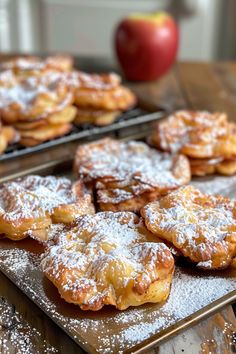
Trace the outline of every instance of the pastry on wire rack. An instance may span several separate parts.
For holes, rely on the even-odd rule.
[[[174,246],[182,255],[202,268],[209,269],[221,269],[229,267],[235,267],[236,253],[236,202],[222,196],[207,195],[192,186],[186,186],[170,193],[157,201],[148,204],[140,211],[147,227],[153,234]]]
[[[79,305],[82,310],[89,310],[96,311],[107,305],[112,305],[121,311],[131,306],[138,306],[150,302],[157,303],[165,300],[169,294],[174,268],[174,260],[169,248],[160,242],[153,242],[153,236],[146,228],[141,218],[130,212],[102,212],[94,215],[88,215],[77,218],[75,222],[67,226],[59,225],[53,225],[51,230],[53,245],[49,245],[48,249],[42,261],[42,268],[45,275],[57,288],[62,298],[68,302]]]
[[[94,207],[91,200],[91,195],[87,193],[81,182],[72,183],[69,179],[62,177],[57,177],[51,176],[43,177],[32,175],[4,183],[0,187],[0,234],[13,240],[20,240],[29,236],[41,241],[47,240],[48,234],[48,230],[51,224],[60,222],[67,223],[71,222],[79,215],[94,213]]]
[[[72,105],[73,101],[73,91],[70,85],[66,74],[62,73],[47,71],[44,75],[38,76],[31,76],[25,79],[17,80],[12,73],[5,73],[0,74],[0,101],[0,113],[4,123],[15,127],[19,133],[20,137],[20,143],[25,146],[32,146],[64,135],[70,132],[72,128],[71,124],[76,114],[76,108]]]
[[[107,138],[87,144],[81,145],[78,147],[75,158],[75,169],[78,176],[85,184],[95,190],[98,204],[100,209],[104,211],[133,211],[137,212],[142,206],[168,192],[172,190],[176,189],[190,181],[190,170],[189,163],[186,157],[182,155],[177,155],[173,156],[167,153],[161,153],[156,150],[149,147],[145,143],[132,141],[127,142],[123,142],[109,138]]]
[[[11,144],[18,141],[19,137],[19,136],[14,128],[9,126],[3,126],[0,121],[0,154],[5,152],[5,151],[8,147]]]
[[[189,158],[192,174],[201,176],[208,174],[218,173],[228,175],[236,174],[236,127],[235,123],[229,122],[226,114],[222,113],[211,113],[203,111],[178,111],[163,121],[156,123],[155,127],[151,135],[150,139],[151,144],[164,151],[179,153],[183,154]]]
[[[47,71],[52,71],[67,72],[73,70],[73,60],[71,56],[67,55],[55,55],[53,56],[49,56],[45,58],[41,58],[36,56],[19,56],[0,62],[0,72],[7,71],[12,71],[17,78],[26,78],[30,76],[39,76],[43,74]]]
[[[103,74],[89,74],[82,72],[76,72],[74,77],[75,87],[75,105],[79,108],[75,120],[75,124],[90,123],[97,125],[107,125],[113,123],[118,116],[124,111],[126,111],[131,108],[136,104],[136,97],[128,88],[120,84],[121,80],[119,76],[113,73]]]

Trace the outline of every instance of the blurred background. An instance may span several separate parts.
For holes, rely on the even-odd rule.
[[[234,39],[236,34],[236,0],[230,0],[0,0],[0,51],[5,52],[35,52],[33,53],[64,51],[83,56],[94,56],[104,58],[113,59],[113,51],[112,40],[115,27],[122,18],[131,12],[140,12],[166,10],[173,14],[178,21],[180,26],[181,42],[179,54],[179,60],[211,60],[236,58],[236,43]]]

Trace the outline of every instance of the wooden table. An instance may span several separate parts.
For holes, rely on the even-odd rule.
[[[159,107],[169,110],[185,108],[227,112],[232,120],[236,120],[236,63],[229,62],[225,63],[178,63],[170,73],[157,82],[132,84],[128,84],[138,95],[142,104],[155,108]],[[0,272],[0,354],[31,353],[61,353],[65,354],[82,353],[83,351],[38,308]],[[178,353],[204,354],[209,353],[232,353],[236,352],[235,336],[236,330],[236,320],[231,306],[225,309],[185,332],[180,334],[171,340],[150,352],[167,354]],[[72,155],[76,145],[72,144],[67,148],[55,148],[45,153],[38,154],[10,163],[0,163],[0,176],[18,172],[29,167],[34,168],[40,163],[48,164],[57,155],[68,157]]]

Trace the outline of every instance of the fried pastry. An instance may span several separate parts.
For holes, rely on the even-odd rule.
[[[121,113],[120,111],[108,111],[102,110],[82,109],[78,108],[77,110],[77,114],[74,121],[75,124],[78,125],[82,124],[87,123],[93,124],[99,126],[103,126],[108,125],[113,123]]]
[[[101,90],[78,88],[75,93],[75,103],[78,107],[83,108],[92,108],[96,110],[98,109],[112,111],[122,110],[123,111],[127,110],[135,105],[136,101],[135,97],[131,91],[127,88],[123,86],[120,86],[116,88],[111,90]]]
[[[3,80],[2,87],[0,83],[0,113],[3,119],[6,123],[11,124],[16,128],[20,136],[20,144],[24,146],[33,146],[49,140],[68,134],[72,128],[71,122],[73,121],[76,114],[76,108],[71,105],[73,100],[73,94],[72,89],[63,73],[48,72],[40,77],[30,77],[23,80],[19,80],[15,82],[11,75],[7,75],[7,79]]]
[[[20,131],[25,130],[31,130],[42,126],[53,125],[69,123],[73,122],[77,112],[77,109],[73,106],[67,106],[67,107],[62,110],[62,111],[50,114],[45,118],[32,121],[28,122],[23,122],[15,123],[14,126],[16,129]]]
[[[112,73],[110,74],[89,74],[78,72],[76,80],[77,82],[75,89],[75,104],[81,109],[90,109],[108,111],[123,111],[127,110],[132,107],[136,104],[136,98],[134,94],[126,87],[120,85],[120,77],[117,75]]]
[[[9,126],[1,126],[1,123],[0,125],[0,154],[4,152],[7,149],[8,145],[12,143],[17,142],[19,137],[15,129]]]
[[[73,100],[73,94],[72,89],[68,83],[66,75],[54,72],[47,72],[46,74],[39,77],[30,77],[24,80],[14,81],[14,76],[5,74],[5,78],[0,86],[0,112],[3,122],[10,124],[18,122],[29,122],[45,118],[50,114],[62,111],[66,107],[71,105]]]
[[[63,72],[72,70],[73,66],[73,61],[71,56],[65,55],[57,55],[53,56],[50,56],[44,59],[34,56],[22,56],[16,57],[0,63],[0,72],[11,70],[18,78],[26,78],[30,76],[39,76],[43,74],[47,71],[58,71]]]
[[[101,90],[105,90],[108,91],[117,87],[121,84],[121,77],[115,73],[98,74],[94,73],[87,73],[80,71],[78,71],[73,73],[73,77],[77,82],[77,86],[87,89]]]
[[[212,114],[207,112],[178,111],[163,121],[157,123],[150,139],[152,144],[165,151],[172,152],[180,152],[192,158],[208,158],[221,156],[220,145],[228,133],[228,129],[227,116],[222,113],[216,113]]]
[[[235,261],[236,253],[236,202],[222,196],[216,196],[204,194],[192,186],[185,186],[165,196],[159,200],[145,206],[141,211],[147,227],[151,232],[164,240],[170,243],[186,257],[193,262],[199,267],[207,269],[217,269],[226,268],[232,266]]]
[[[150,242],[153,238],[144,225],[141,219],[133,213],[127,212],[114,213],[110,212],[102,212],[95,215],[81,216],[70,226],[53,225],[53,232],[54,245],[49,247],[42,261],[42,268],[45,275],[57,288],[62,298],[68,302],[79,305],[82,310],[90,310],[95,311],[99,310],[105,305],[112,305],[120,310],[124,310],[130,306],[138,306],[145,303],[151,302],[155,303],[163,301],[168,297],[174,268],[173,256],[167,246],[159,242]]]
[[[44,61],[45,65],[49,68],[57,69],[58,70],[64,72],[70,71],[73,69],[74,63],[72,56],[65,54],[58,54],[56,55],[48,56]]]
[[[220,157],[221,158],[203,159],[189,159],[190,164],[191,168],[191,173],[196,176],[203,176],[211,174],[218,173],[224,175],[234,175],[236,172],[236,157],[231,159],[224,159]]]
[[[162,153],[150,148],[145,143],[132,141],[128,142],[121,142],[108,138],[106,138],[99,141],[79,146],[76,153],[75,162],[75,169],[80,179],[89,186],[96,190],[97,197],[97,201],[101,210],[121,211],[125,210],[132,211],[138,211],[144,205],[160,196],[189,182],[190,180],[190,171],[188,159],[181,155],[171,156],[170,154]]]
[[[78,182],[74,184],[66,178],[57,178],[52,176],[42,177],[32,175],[4,183],[0,187],[0,233],[13,240],[20,240],[28,236],[30,236],[42,241],[46,240],[48,229],[51,223],[58,222],[68,223],[73,221],[79,215],[94,213],[94,208],[92,203],[90,194],[86,192],[82,183]]]
[[[72,125],[67,123],[62,123],[64,124],[49,124],[45,126],[38,127],[34,129],[30,130],[23,130],[19,131],[20,135],[20,144],[27,147],[34,146],[42,143],[46,141],[52,140],[59,137],[63,136],[67,134],[71,131],[72,127]]]
[[[193,175],[202,175],[214,173],[216,172],[229,175],[235,173],[235,165],[234,160],[236,157],[236,125],[228,121],[226,114],[222,113],[197,112],[185,111],[179,111],[169,117],[165,120],[156,124],[155,128],[150,138],[151,144],[162,150],[181,153],[189,157]],[[216,161],[220,158],[220,162]]]

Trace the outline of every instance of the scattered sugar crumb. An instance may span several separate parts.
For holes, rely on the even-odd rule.
[[[42,354],[40,353],[49,354],[58,353],[57,349],[49,344],[44,340],[42,342],[41,334],[37,330],[37,329],[29,325],[12,306],[8,303],[6,299],[0,297],[0,343],[1,353],[8,354],[16,353],[33,354]]]

